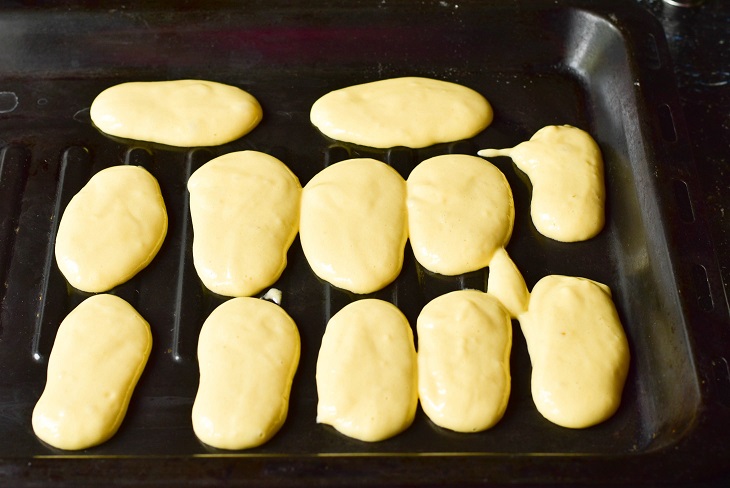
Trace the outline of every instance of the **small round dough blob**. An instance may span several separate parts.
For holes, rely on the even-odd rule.
[[[181,80],[149,82],[132,82],[116,85],[106,89],[97,96],[91,105],[90,114],[93,123],[103,132],[113,136],[146,141],[181,147],[211,146],[223,144],[238,139],[255,128],[262,118],[262,107],[252,95],[236,87],[209,81],[185,79]]]
[[[433,157],[422,162],[412,171],[407,180],[408,197],[407,202],[410,241],[417,261],[428,270],[445,275],[457,275],[487,267],[496,250],[505,246],[511,237],[514,220],[514,206],[511,189],[505,177],[497,167],[475,156],[453,154]]]
[[[627,340],[607,286],[584,278],[551,275],[543,278],[535,285],[531,294],[528,311],[519,317],[533,367],[531,383],[533,400],[539,412],[552,423],[571,428],[586,428],[604,421],[614,414],[619,406],[630,360]]]
[[[194,232],[193,247],[193,261],[198,275],[207,288],[220,295],[241,297],[254,295],[277,280],[287,265],[287,252],[298,232],[301,186],[298,179],[284,163],[269,155],[254,151],[241,151],[227,154],[211,160],[192,174],[188,182],[191,215]]]
[[[439,143],[466,139],[474,136],[486,128],[492,121],[493,115],[491,106],[485,98],[474,90],[458,84],[428,78],[404,77],[383,80],[347,87],[326,94],[313,104],[310,115],[311,122],[325,135],[337,140],[378,148],[400,146],[419,148]]]
[[[401,271],[408,234],[406,206],[406,183],[397,171],[384,163],[373,159],[351,159],[333,164],[319,173],[304,187],[302,198],[300,237],[305,256],[314,273],[322,279],[340,288],[361,294],[371,293],[384,287],[395,279]]]
[[[486,293],[476,290],[459,290],[437,297],[425,306],[417,319],[419,396],[423,410],[436,425],[459,432],[475,432],[485,430],[495,425],[502,417],[506,408],[511,390],[509,361],[512,339],[511,321],[509,315],[497,299]]]
[[[484,157],[505,156],[511,157],[517,166],[528,175],[532,184],[531,216],[536,229],[545,236],[563,242],[573,242],[586,240],[598,234],[605,225],[605,191],[603,161],[600,149],[592,137],[586,131],[567,125],[545,127],[536,132],[529,141],[524,142],[511,149],[487,149],[479,151],[479,155]]]
[[[46,386],[33,411],[32,424],[35,434],[46,443],[59,449],[80,450],[100,444],[115,434],[123,420],[133,391],[146,364],[152,345],[152,338],[149,325],[126,301],[113,295],[103,294],[90,297],[75,308],[60,324],[49,359]]]
[[[165,205],[157,180],[143,168],[135,166],[113,166],[97,173],[89,181],[70,201],[63,214],[58,228],[55,245],[55,257],[60,270],[72,286],[80,290],[93,293],[104,292],[128,280],[148,265],[156,255],[162,245],[167,232],[168,221]]]
[[[214,310],[202,326],[198,346],[198,357],[200,372],[199,388],[192,408],[192,422],[195,434],[206,444],[220,449],[245,449],[258,446],[268,441],[279,431],[287,416],[291,386],[300,358],[300,337],[295,323],[281,307],[262,299],[244,297],[231,299]]]
[[[323,337],[316,368],[316,377],[318,397],[317,422],[331,425],[342,434],[364,441],[380,441],[396,435],[410,426],[414,418],[418,399],[417,374],[417,362],[412,331],[406,318],[393,304],[376,299],[364,299],[349,304],[332,317],[328,323]]]

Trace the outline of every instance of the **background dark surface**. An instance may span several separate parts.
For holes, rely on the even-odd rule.
[[[662,24],[671,55],[679,93],[692,144],[693,153],[703,193],[701,199],[720,264],[726,297],[730,296],[730,3],[726,0],[706,0],[696,7],[676,7],[659,0],[637,0],[638,4],[650,11]]]

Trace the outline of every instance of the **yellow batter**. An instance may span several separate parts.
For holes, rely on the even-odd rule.
[[[95,293],[106,291],[128,280],[148,265],[156,255],[166,236],[168,222],[165,205],[156,179],[143,168],[134,166],[114,166],[98,172],[71,200],[65,210],[59,224],[55,246],[55,257],[60,270],[72,286],[83,291]]]
[[[273,437],[283,424],[287,416],[290,392],[300,355],[300,339],[296,324],[282,308],[265,300],[245,297],[232,299],[217,307],[204,323],[200,333],[198,348],[200,375],[199,387],[192,410],[192,422],[195,433],[206,444],[223,449],[244,449],[259,446]]]
[[[301,187],[296,176],[279,160],[266,154],[254,151],[243,151],[224,155],[210,161],[193,173],[188,182],[190,197],[190,209],[194,231],[193,250],[194,265],[200,278],[206,287],[217,294],[228,296],[250,296],[273,284],[280,276],[287,264],[286,254],[298,231]]]
[[[254,97],[239,88],[215,82],[187,79],[183,80],[150,82],[129,82],[107,88],[96,97],[90,108],[90,115],[93,122],[101,131],[114,136],[147,141],[182,147],[207,146],[219,145],[235,140],[254,129],[263,116],[261,106]]]
[[[501,419],[506,408],[510,393],[510,354],[512,339],[511,321],[507,312],[496,298],[477,290],[460,290],[437,297],[424,307],[417,320],[419,397],[423,410],[434,423],[442,427],[460,432],[476,432],[490,428]]]
[[[310,115],[312,123],[330,138],[366,146],[381,148],[400,146],[419,148],[438,143],[467,139],[482,131],[491,123],[493,116],[492,108],[484,97],[472,89],[453,83],[425,78],[405,77],[377,81],[348,87],[328,93],[316,101],[312,107]]]
[[[445,275],[456,275],[487,267],[495,252],[507,244],[511,236],[514,219],[514,208],[511,189],[504,175],[492,164],[474,156],[464,155],[442,155],[423,161],[411,173],[407,181],[408,196],[407,201],[409,236],[415,257],[422,266],[431,271]]]
[[[479,151],[479,155],[484,157],[505,156],[511,157],[517,166],[529,176],[533,186],[531,206],[531,214],[534,225],[541,234],[559,241],[570,242],[586,240],[596,235],[602,230],[605,220],[605,192],[603,162],[599,147],[589,134],[572,126],[546,126],[534,134],[531,139],[510,149],[487,149]]]
[[[352,159],[331,165],[319,173],[304,187],[302,198],[300,237],[304,254],[314,273],[322,279],[336,286],[356,293],[365,294],[379,290],[394,280],[401,271],[408,232],[406,209],[406,184],[402,177],[392,167],[373,159]]]
[[[487,290],[490,294],[498,299],[509,313],[511,318],[516,318],[527,310],[529,299],[529,293],[522,275],[504,248],[499,248],[495,252],[489,264],[489,272]]]
[[[104,294],[90,297],[75,308],[60,324],[49,359],[46,386],[33,411],[32,424],[35,433],[41,440],[59,449],[78,450],[98,445],[113,436],[121,424],[133,391],[144,368],[152,346],[152,339],[149,325],[127,302],[116,296]]]
[[[543,278],[535,285],[531,294],[528,311],[519,317],[532,364],[532,396],[538,410],[547,419],[563,427],[584,428],[597,424],[609,418],[619,406],[630,359],[627,340],[607,286],[584,278],[551,275]]]
[[[365,441],[380,441],[396,435],[410,426],[414,418],[418,400],[417,363],[412,331],[405,316],[392,304],[377,299],[364,299],[349,304],[330,319],[325,330],[317,362],[316,377],[318,397],[317,422],[331,425],[344,435]]]

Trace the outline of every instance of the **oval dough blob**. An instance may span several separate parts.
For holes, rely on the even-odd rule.
[[[438,143],[467,139],[482,131],[491,123],[493,116],[492,108],[484,97],[470,88],[449,82],[419,77],[404,77],[377,81],[348,87],[328,93],[313,103],[310,115],[312,123],[325,135],[334,139],[366,146],[381,148],[400,146],[419,148]]]
[[[630,359],[627,340],[607,286],[587,279],[564,276],[552,275],[542,278],[535,286],[531,294],[528,311],[519,317],[532,364],[532,396],[538,410],[547,419],[564,427],[583,428],[598,424],[613,415],[620,403]]]
[[[291,386],[300,358],[300,337],[295,323],[281,307],[265,300],[245,297],[231,299],[215,309],[204,323],[200,333],[198,348],[200,380],[192,411],[192,422],[195,433],[206,444],[223,449],[245,449],[258,446],[268,441],[279,431],[287,416]]]
[[[511,390],[509,365],[512,337],[511,321],[509,315],[497,299],[486,293],[475,290],[459,290],[437,297],[424,307],[417,320],[419,397],[423,410],[436,425],[459,432],[475,432],[485,430],[495,425],[502,417],[506,408]]]
[[[304,254],[314,273],[322,279],[338,287],[360,294],[371,293],[384,287],[395,279],[401,271],[408,234],[406,207],[406,183],[397,171],[382,162],[372,159],[352,159],[333,164],[319,173],[304,187],[302,198],[300,237]]]
[[[412,171],[407,180],[408,195],[407,200],[409,236],[415,257],[422,266],[431,271],[445,275],[455,275],[477,270],[487,266],[496,251],[507,244],[511,236],[514,219],[514,207],[511,189],[506,179],[499,169],[490,163],[474,156],[462,155],[442,155],[425,160]]]
[[[273,284],[280,276],[287,264],[287,252],[298,232],[301,186],[296,176],[279,160],[266,154],[254,151],[242,151],[227,154],[211,160],[192,174],[187,184],[190,194],[190,209],[194,231],[193,248],[194,266],[204,285],[213,292],[227,296],[250,296]]]
[[[417,363],[412,331],[406,318],[393,304],[375,299],[366,299],[350,303],[329,320],[323,337],[316,368],[316,377],[318,397],[317,422],[331,425],[344,435],[365,441],[380,441],[396,435],[410,426],[414,418],[418,399],[417,374]]]
[[[572,126],[546,126],[534,134],[531,139],[510,149],[487,149],[479,151],[479,155],[484,157],[503,156],[511,157],[517,166],[528,175],[533,186],[531,206],[531,215],[534,225],[541,234],[558,241],[571,242],[586,240],[598,234],[605,225],[605,191],[603,161],[599,147],[589,134]]]
[[[33,411],[32,424],[35,433],[41,440],[59,449],[72,450],[86,449],[104,442],[116,433],[126,413],[130,398],[147,361],[152,345],[152,339],[149,325],[125,300],[112,295],[103,294],[90,297],[75,308],[60,324],[48,362],[48,373],[45,388]]]
[[[93,122],[100,130],[113,136],[146,141],[181,147],[210,146],[223,144],[239,138],[254,129],[262,117],[262,109],[257,100],[248,93],[236,87],[209,81],[187,79],[183,80],[148,82],[129,82],[107,88],[96,97],[90,108],[90,115]]]
[[[60,270],[71,285],[80,290],[93,293],[104,292],[128,280],[148,265],[157,254],[166,236],[168,221],[165,205],[157,180],[143,168],[135,166],[114,166],[98,172],[89,181],[70,201],[63,214],[57,232],[55,247],[55,257]]]

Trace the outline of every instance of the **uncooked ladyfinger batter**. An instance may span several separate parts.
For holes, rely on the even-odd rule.
[[[366,146],[381,148],[400,146],[419,148],[438,143],[454,141],[470,138],[483,130],[491,123],[493,115],[491,106],[481,94],[462,85],[433,79],[416,77],[403,77],[376,81],[348,87],[331,92],[318,99],[311,108],[311,122],[326,135],[334,139]]]
[[[417,363],[412,331],[406,318],[394,305],[384,301],[373,299],[364,299],[349,304],[331,318],[326,327],[317,361],[316,376],[318,397],[317,422],[331,425],[344,435],[365,441],[380,441],[396,435],[410,426],[414,418],[418,401]]]
[[[532,221],[539,232],[546,236],[559,241],[570,242],[586,240],[596,235],[602,230],[605,220],[605,191],[603,161],[599,147],[588,133],[572,126],[546,126],[534,134],[530,140],[509,149],[485,149],[478,152],[480,156],[488,157],[503,156],[511,157],[517,166],[528,175],[533,185],[531,207]]]
[[[360,294],[372,293],[384,287],[395,279],[401,271],[408,232],[406,209],[406,183],[397,171],[384,163],[373,159],[362,158],[338,162],[324,169],[305,185],[302,196],[300,239],[305,256],[314,273],[322,279],[338,287]]]
[[[236,87],[209,81],[187,79],[183,80],[148,82],[129,82],[107,88],[96,97],[90,108],[90,115],[93,122],[101,131],[114,136],[183,147],[210,146],[222,144],[235,140],[254,129],[262,118],[262,107],[252,95]]]

